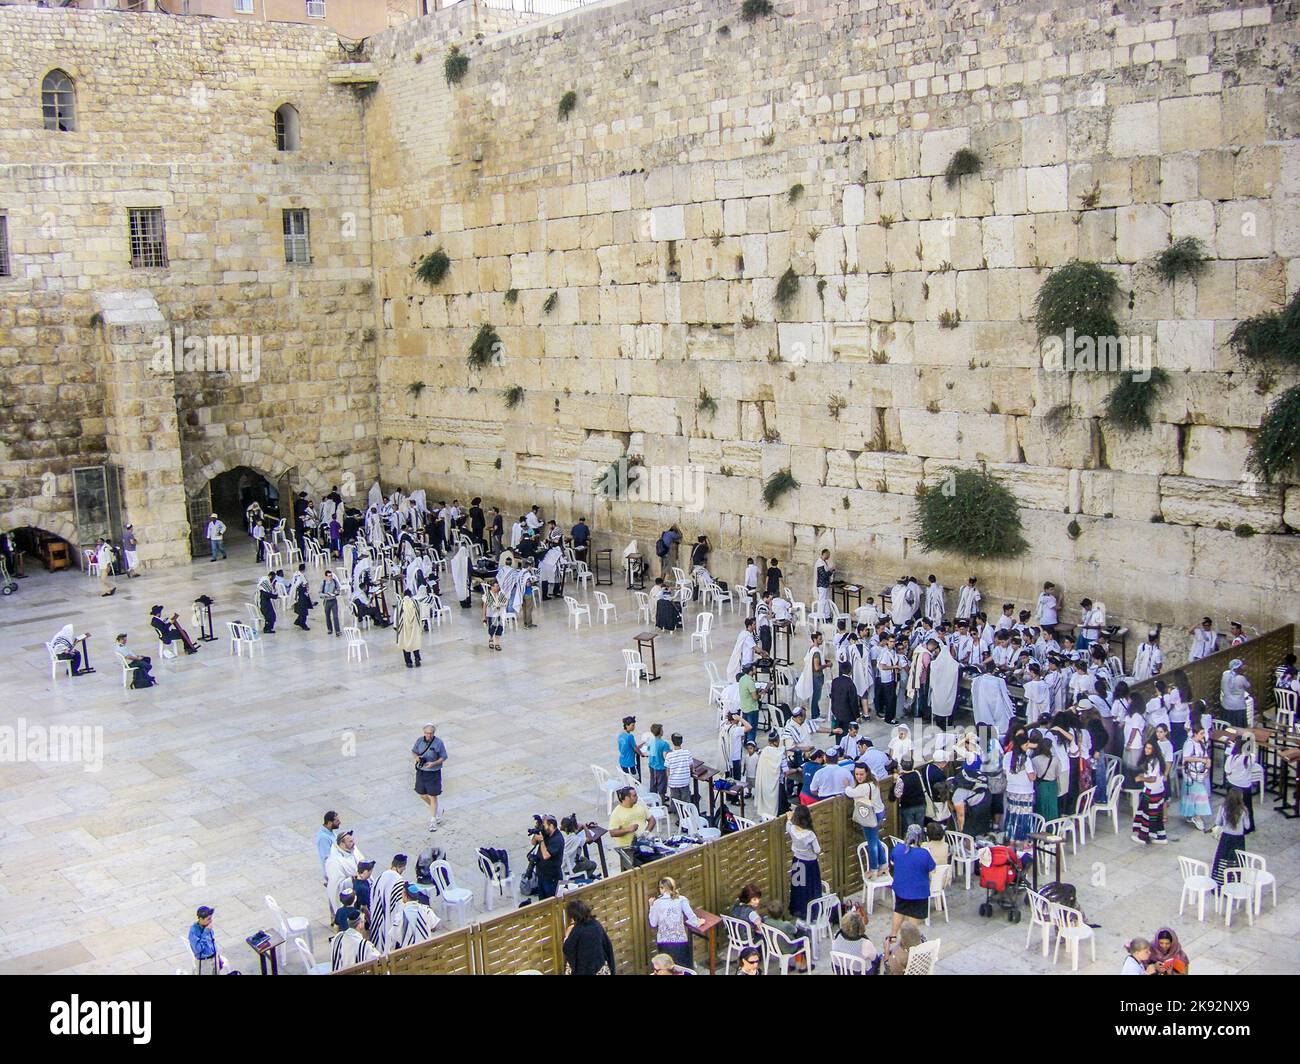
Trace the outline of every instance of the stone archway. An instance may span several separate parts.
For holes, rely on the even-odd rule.
[[[23,528],[33,528],[39,531],[48,533],[68,542],[74,567],[81,565],[81,545],[78,540],[75,526],[71,520],[56,513],[34,511],[28,508],[21,507],[10,511],[0,511],[0,530],[7,531]]]
[[[222,473],[241,466],[251,468],[265,477],[273,484],[278,483],[288,471],[296,467],[299,481],[297,487],[317,497],[328,490],[313,463],[305,463],[287,447],[280,443],[266,439],[244,439],[209,440],[201,447],[188,452],[183,461],[184,482],[187,496],[192,495]]]

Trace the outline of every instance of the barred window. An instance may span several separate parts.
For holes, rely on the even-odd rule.
[[[235,0],[234,9],[236,13],[253,13],[254,9],[253,0]]]
[[[8,220],[6,215],[0,213],[0,277],[11,277],[8,231]]]
[[[325,0],[306,0],[306,13],[308,17],[322,19],[326,18],[326,5]]]
[[[129,227],[131,258],[131,267],[136,268],[166,267],[168,263],[163,212],[162,208],[130,208],[129,213]]]
[[[309,223],[309,211],[305,209],[284,209],[283,214],[283,229],[285,261],[289,264],[307,264],[311,263]]]
[[[290,104],[286,103],[280,106],[275,113],[275,134],[277,151],[295,151],[299,149],[300,144],[298,111]]]
[[[65,132],[76,131],[76,109],[75,88],[72,79],[62,70],[55,69],[46,74],[42,82],[42,104],[45,130]]]

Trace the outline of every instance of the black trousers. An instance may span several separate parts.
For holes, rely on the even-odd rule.
[[[264,620],[264,631],[273,633],[276,620],[276,612],[273,605],[273,601],[270,595],[262,594],[259,598],[260,611]]]

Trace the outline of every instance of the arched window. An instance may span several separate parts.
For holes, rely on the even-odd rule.
[[[292,105],[287,103],[280,106],[275,113],[275,124],[276,146],[278,151],[296,151],[300,148],[299,119],[298,113]]]
[[[55,69],[46,74],[42,82],[42,103],[45,129],[53,131],[66,132],[74,131],[76,127],[76,108],[75,87],[71,78],[61,70]]]

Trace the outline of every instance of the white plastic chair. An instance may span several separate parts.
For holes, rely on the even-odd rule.
[[[1092,810],[1096,797],[1096,789],[1090,787],[1081,797],[1076,807],[1076,812],[1070,816],[1074,826],[1074,831],[1080,844],[1087,844],[1088,830],[1092,822]]]
[[[733,814],[733,818],[737,826],[737,830],[745,830],[757,826],[757,822],[751,819],[746,818]]]
[[[639,688],[642,676],[648,676],[646,667],[639,651],[631,649],[622,649],[622,654],[625,666],[625,687],[628,686],[629,679],[633,681],[635,686]]]
[[[829,948],[835,936],[831,924],[832,912],[840,910],[839,898],[833,894],[824,894],[809,903],[805,919],[796,921],[796,928],[805,934],[811,945],[812,960],[816,961],[818,957],[818,941],[824,937]]]
[[[436,893],[453,928],[465,927],[467,920],[468,907],[474,896],[472,891],[465,888],[456,886],[453,872],[447,861],[439,860],[430,864],[430,873]]]
[[[716,664],[706,659],[704,666],[709,678],[710,685],[708,702],[711,706],[716,703],[720,704],[720,697],[726,685],[722,681]]]
[[[710,634],[714,617],[712,613],[704,611],[697,615],[696,628],[690,639],[690,648],[693,652],[698,641],[702,651],[707,654],[710,649]]]
[[[638,614],[638,621],[648,625],[652,624],[652,606],[649,594],[643,591],[635,591],[634,594],[637,604]]]
[[[952,874],[952,864],[940,864],[930,872],[930,891],[927,901],[927,908],[926,925],[930,926],[931,914],[935,907],[935,902],[938,901],[938,907],[945,917],[945,923],[949,923],[948,906],[946,895],[946,887],[951,884]]]
[[[360,664],[363,650],[368,661],[369,658],[368,644],[361,635],[359,627],[351,626],[343,629],[347,653],[347,659],[350,663],[354,656],[358,664]]]
[[[122,685],[124,689],[131,689],[132,685],[132,673],[133,671],[124,659],[120,659],[122,674]]]
[[[596,604],[598,612],[602,619],[602,624],[608,624],[608,615],[612,613],[614,621],[617,621],[617,609],[615,605],[611,603],[606,593],[599,591],[595,591]]]
[[[1180,855],[1178,861],[1182,883],[1179,912],[1180,917],[1188,901],[1195,899],[1198,909],[1198,921],[1203,922],[1205,915],[1205,901],[1207,894],[1214,899],[1215,912],[1218,912],[1218,884],[1210,875],[1210,869],[1207,863]]]
[[[935,966],[939,955],[941,939],[935,939],[920,944],[909,949],[907,962],[903,974],[908,975],[933,975]]]
[[[892,892],[892,875],[887,872],[882,876],[870,879],[869,852],[869,844],[865,841],[858,845],[856,852],[863,884],[862,895],[862,902],[869,916],[872,912],[874,907],[874,897],[877,892],[887,890]]]
[[[1242,877],[1244,881],[1253,885],[1256,892],[1254,903],[1257,912],[1261,912],[1263,891],[1266,887],[1271,888],[1273,907],[1277,906],[1277,883],[1276,876],[1267,870],[1267,860],[1261,855],[1243,850],[1237,852],[1238,863],[1248,873]]]
[[[1253,921],[1257,891],[1254,885],[1246,879],[1249,868],[1237,867],[1224,870],[1224,882],[1219,890],[1219,897],[1224,909],[1225,919],[1225,928],[1230,927],[1232,915],[1237,903],[1241,903],[1245,910],[1249,925],[1253,927]]]
[[[807,951],[812,968],[811,944],[807,936],[792,938],[776,928],[763,923],[759,929],[767,947],[764,965],[764,972],[767,967],[767,962],[775,963],[781,976],[789,974],[790,964],[799,953]]]
[[[1085,940],[1089,942],[1092,962],[1096,962],[1095,937],[1093,929],[1085,922],[1083,912],[1057,903],[1051,903],[1051,920],[1057,935],[1056,943],[1053,952],[1053,963],[1056,963],[1062,940],[1067,942],[1067,947],[1072,963],[1072,971],[1078,972],[1080,943]]]
[[[1096,823],[1099,812],[1110,814],[1115,834],[1118,834],[1119,806],[1123,781],[1121,775],[1116,774],[1108,777],[1107,788],[1107,800],[1103,803],[1094,802],[1089,811],[1091,833],[1096,837]]]
[[[568,618],[576,630],[580,627],[582,617],[585,616],[589,627],[592,623],[591,612],[589,605],[579,603],[575,597],[566,595],[564,600],[568,609]]]
[[[308,975],[330,975],[331,967],[329,961],[316,963],[313,951],[302,938],[294,938],[292,942],[296,952],[304,967],[304,973]]]
[[[164,660],[169,660],[174,659],[179,655],[174,647],[166,643],[159,637],[157,641],[158,651],[159,657]]]
[[[612,793],[624,786],[621,782],[615,781],[607,770],[600,766],[591,763],[590,768],[595,778],[597,787],[597,806],[605,805],[608,809]]]
[[[496,897],[506,900],[508,890],[515,906],[519,903],[517,878],[515,873],[504,874],[501,866],[491,861],[481,851],[477,856],[478,868],[484,879],[483,906],[489,912],[493,911]]]
[[[1049,950],[1049,939],[1055,936],[1055,925],[1052,918],[1052,902],[1037,891],[1030,889],[1027,893],[1030,905],[1031,920],[1027,929],[1026,950],[1030,946],[1035,928],[1041,928],[1041,955],[1047,957]]]
[[[751,947],[764,948],[764,943],[755,940],[753,932],[753,924],[748,921],[722,914],[721,919],[726,929],[728,938],[726,955],[724,961],[724,974],[729,974],[729,968],[733,954],[739,960],[740,953],[745,949]]]
[[[683,801],[679,799],[672,799],[673,809],[678,819],[680,830],[686,834],[699,836],[705,841],[711,841],[721,837],[721,833],[719,829],[711,827],[705,825],[698,809],[693,803]]]
[[[271,895],[264,895],[265,903],[278,922],[282,937],[288,942],[294,938],[306,935],[309,948],[315,948],[309,919],[304,916],[288,916]],[[278,959],[281,964],[285,963],[285,947],[283,943],[277,950]]]
[[[593,574],[589,568],[584,562],[579,561],[575,563],[575,578],[580,586],[586,589],[587,585],[593,578]]]
[[[268,549],[264,555],[265,564],[268,572],[273,572],[279,569],[283,568],[283,555],[278,551]]]
[[[251,603],[244,603],[246,612],[249,618],[247,624],[260,633],[263,629],[265,621],[255,605]]]
[[[972,869],[978,861],[976,842],[972,835],[950,829],[943,834],[949,847],[949,861],[965,874],[965,890],[970,890]]]
[[[831,966],[832,974],[839,975],[865,975],[867,970],[865,960],[861,955],[857,956],[843,952],[831,951]]]
[[[444,619],[450,623],[454,616],[450,608],[446,606],[438,595],[433,595],[430,604],[430,615],[434,623],[441,626]]]
[[[68,659],[59,659],[55,650],[52,642],[47,642],[45,645],[50,658],[51,666],[51,676],[52,680],[56,679],[58,668],[63,667],[69,679],[72,675],[72,661]]]

